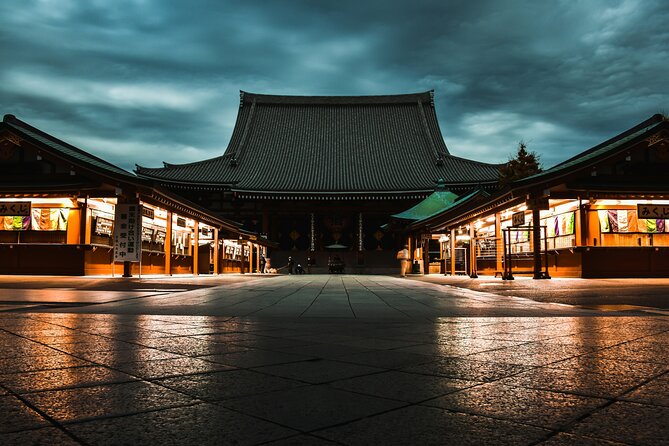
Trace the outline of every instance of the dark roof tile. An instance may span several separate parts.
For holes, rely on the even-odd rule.
[[[177,183],[230,185],[233,190],[261,192],[363,192],[424,191],[433,189],[437,180],[442,177],[447,184],[472,184],[497,181],[499,165],[471,161],[450,155],[441,135],[430,92],[414,94],[385,96],[324,97],[278,96],[242,93],[238,118],[225,155],[203,161],[180,165],[167,164],[162,168],[137,167],[137,173],[141,176]]]

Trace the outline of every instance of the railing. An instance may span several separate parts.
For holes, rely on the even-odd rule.
[[[548,237],[546,245],[548,250],[552,250],[564,248],[570,248],[576,246],[576,242],[575,235],[571,234],[572,235],[568,235],[553,237]],[[543,245],[542,250],[543,252]]]
[[[501,251],[502,243],[502,239],[497,237],[480,237],[476,239],[476,258],[496,258],[498,251]]]

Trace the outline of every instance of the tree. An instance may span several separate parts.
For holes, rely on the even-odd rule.
[[[527,146],[524,141],[520,141],[517,153],[514,159],[512,158],[500,168],[500,174],[499,179],[500,185],[505,186],[516,180],[533,175],[542,171],[541,165],[539,161],[539,156],[534,152],[527,152]]]

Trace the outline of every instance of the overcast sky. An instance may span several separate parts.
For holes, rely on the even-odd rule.
[[[582,0],[551,1],[493,0],[442,1],[344,0],[330,1],[120,0],[3,0],[0,4],[0,112],[12,114],[45,131],[124,168],[196,161],[222,154],[227,146],[239,105],[239,90],[270,94],[321,95],[371,95],[419,92],[434,89],[437,112],[445,141],[452,154],[487,162],[505,162],[515,151],[519,140],[524,140],[548,167],[604,140],[657,113],[669,111],[669,1]]]

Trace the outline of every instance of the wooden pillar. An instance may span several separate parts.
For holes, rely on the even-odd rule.
[[[171,275],[171,264],[172,246],[171,248],[172,240],[172,235],[173,213],[168,210],[166,220],[166,231],[164,248],[165,258],[165,275]]]
[[[192,255],[192,263],[193,265],[192,269],[193,275],[198,275],[199,273],[199,222],[195,219],[194,228],[194,237]]]
[[[70,209],[68,217],[68,223],[66,233],[66,244],[76,244],[83,243],[82,230],[81,231],[82,224],[85,224],[85,220],[83,218],[83,214],[81,208],[75,209]]]
[[[91,221],[88,210],[88,196],[86,196],[84,202],[80,204],[80,230],[79,243],[84,244],[90,244],[91,233],[90,229]]]
[[[588,235],[589,223],[588,219],[590,206],[590,203],[582,204],[579,198],[579,209],[577,214],[578,216],[575,223],[575,233],[577,238],[576,241],[576,246],[589,246]]]
[[[239,273],[243,275],[246,271],[246,266],[244,263],[244,243],[241,239],[237,239],[237,244],[239,247]]]
[[[261,246],[258,244],[255,245],[256,253],[256,271],[257,273],[261,273],[260,268],[260,262],[261,250]]]
[[[475,228],[473,222],[469,224],[470,247],[470,278],[478,278],[477,271],[476,238],[475,240],[476,235]]]
[[[540,279],[544,278],[542,271],[541,250],[541,240],[540,211],[538,208],[532,210],[532,228],[533,262],[534,266],[533,271],[533,279]]]
[[[253,271],[253,244],[250,240],[248,243],[249,253],[248,261],[249,265],[249,273],[252,273]]]
[[[429,266],[430,262],[429,255],[429,249],[430,245],[431,237],[426,239],[421,234],[421,241],[423,261],[423,273],[428,276],[429,272]]]
[[[219,241],[219,229],[214,227],[214,233],[213,262],[213,274],[218,276],[219,272],[219,258],[220,254]]]
[[[450,271],[452,276],[456,275],[455,274],[455,255],[456,237],[456,233],[455,228],[451,229],[450,240],[451,260]]]
[[[502,237],[501,220],[501,215],[498,211],[495,215],[495,229],[496,263],[495,272],[503,272],[504,245]]]

